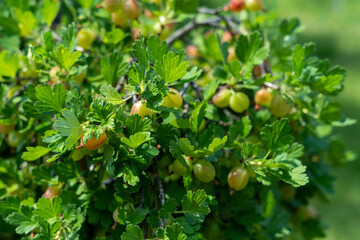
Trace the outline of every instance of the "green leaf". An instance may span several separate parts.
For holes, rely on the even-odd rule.
[[[290,184],[295,187],[303,186],[307,184],[309,182],[308,178],[306,174],[306,166],[298,166],[290,171],[289,176],[290,174],[290,178],[282,178],[284,181]]]
[[[311,83],[311,88],[324,94],[331,95],[333,95],[339,92],[343,89],[343,85],[344,77],[343,75],[334,75],[330,76],[323,76],[317,79],[315,82]]]
[[[162,61],[158,60],[157,60],[155,64],[155,68],[158,74],[164,79],[166,83],[170,83],[176,81],[185,76],[187,68],[188,68],[188,62],[183,62],[180,57],[180,55],[174,55],[176,54],[170,51],[165,55],[163,57]]]
[[[73,112],[65,108],[62,112],[63,119],[61,116],[57,121],[56,120],[55,127],[59,133],[63,136],[68,137],[65,142],[66,146],[68,149],[72,148],[77,141],[81,138],[82,134],[82,128],[77,118]]]
[[[63,68],[66,70],[68,70],[71,66],[75,65],[74,64],[77,60],[83,54],[79,51],[73,52],[71,51],[63,45],[60,45],[60,46],[56,48],[57,49],[49,53],[50,57]]]
[[[173,3],[173,8],[177,11],[185,13],[195,13],[197,8],[199,4],[199,0],[174,0]]]
[[[235,141],[238,137],[245,138],[248,136],[252,128],[252,126],[250,118],[247,116],[243,117],[242,116],[241,120],[236,122],[232,125],[231,126],[229,131],[230,135],[229,136],[231,142]]]
[[[206,201],[207,197],[206,193],[204,189],[201,189],[196,191],[197,192],[188,191],[184,197],[182,204],[182,208],[186,217],[190,224],[201,223],[203,222],[206,215],[210,213],[210,209]]]
[[[213,81],[206,85],[204,89],[204,101],[206,101],[210,100],[210,99],[215,93],[219,85],[219,82],[215,80],[216,81]]]
[[[297,45],[295,48],[292,59],[293,66],[293,70],[298,77],[301,75],[302,71],[305,66],[305,59],[304,61],[305,55],[305,48],[300,45]]]
[[[105,81],[110,84],[112,84],[118,81],[119,77],[123,74],[124,74],[123,68],[123,58],[122,54],[118,51],[114,51],[116,52],[111,53],[109,57],[108,58],[104,57],[101,60],[101,72]]]
[[[139,226],[130,224],[126,227],[126,231],[121,235],[121,240],[143,240],[143,234],[141,228]]]
[[[60,1],[56,0],[44,0],[43,5],[41,12],[48,26],[49,28],[57,15],[60,8]]]
[[[38,227],[38,223],[37,222],[32,220],[31,217],[32,216],[26,216],[20,213],[11,213],[6,219],[6,221],[10,223],[12,225],[18,226],[15,230],[17,234],[27,234],[29,233],[37,227]]]
[[[34,161],[45,155],[50,152],[50,149],[42,146],[38,146],[34,147],[26,147],[26,149],[27,151],[22,153],[22,159],[26,161]]]
[[[282,149],[289,146],[293,141],[294,139],[290,134],[291,128],[289,124],[289,120],[286,118],[284,118],[279,121],[274,122],[272,125],[267,124],[262,130],[260,134],[261,138],[268,149],[274,151]]]
[[[135,170],[133,169],[129,166],[125,166],[121,168],[120,173],[116,176],[119,177],[123,177],[124,182],[128,182],[127,183],[132,186],[136,186],[136,185],[140,180],[138,176],[136,174]]]
[[[104,43],[111,44],[117,44],[121,42],[127,35],[124,31],[119,28],[115,28],[109,32],[107,32],[104,38]]]
[[[34,212],[34,214],[42,218],[47,221],[48,220],[52,218],[58,218],[59,216],[62,212],[64,208],[64,206],[62,204],[62,200],[60,197],[56,197],[51,200],[48,198],[40,198],[37,204],[37,208]]]
[[[166,227],[165,232],[166,239],[171,240],[186,240],[187,238],[187,237],[183,232],[184,230],[182,226],[178,223],[175,223]]]
[[[144,118],[142,119],[140,115],[134,114],[136,115],[132,115],[126,119],[124,124],[126,128],[126,131],[131,135],[132,135],[139,132],[146,132],[150,130],[151,128],[151,120],[148,118]]]
[[[77,29],[75,23],[73,22],[66,27],[62,27],[61,32],[62,42],[64,46],[68,48],[72,51],[74,50],[78,42],[76,37],[77,31]]]
[[[259,60],[260,61],[266,58],[268,54],[266,49],[260,47],[263,43],[263,40],[262,40],[259,32],[254,32],[248,37],[244,35],[240,35],[236,43],[236,47],[235,51],[238,58],[242,63],[246,63],[250,62],[254,64],[259,64]]]
[[[136,39],[132,46],[132,48],[131,52],[136,58],[141,66],[146,70],[150,69],[149,68],[149,59],[143,36],[142,35],[140,31],[139,39]]]
[[[95,122],[100,123],[109,127],[113,126],[113,118],[115,107],[113,104],[105,102],[99,99],[94,99],[90,106],[90,111],[87,115],[87,119],[92,122]]]
[[[67,92],[62,84],[57,84],[54,86],[54,90],[52,90],[50,85],[38,85],[35,90],[35,95],[36,97],[39,101],[35,103],[35,105],[43,114],[47,115],[51,115],[56,113],[60,113],[65,104]]]
[[[50,29],[49,31],[45,32],[43,37],[44,39],[44,46],[47,53],[51,52],[54,48],[55,44],[53,37],[52,32]]]
[[[103,94],[106,98],[107,101],[115,105],[121,104],[125,102],[124,101],[119,93],[110,85],[102,85],[100,89],[101,94]]]
[[[1,65],[0,72],[0,79],[2,76],[11,77],[15,77],[16,74],[19,67],[19,58],[17,54],[15,53],[12,54],[7,51],[1,51],[0,54],[0,67]]]
[[[168,47],[165,41],[161,42],[159,37],[157,36],[150,36],[148,40],[147,41],[148,50],[150,59],[152,63],[155,63],[157,61],[161,61],[163,57],[167,52]]]
[[[197,133],[199,130],[206,113],[207,102],[205,101],[201,102],[203,103],[197,105],[193,111],[191,117],[191,126],[192,132]]]
[[[214,138],[212,142],[209,146],[208,149],[212,152],[214,153],[218,151],[224,147],[228,139],[228,137],[226,136],[221,139],[222,138]]]
[[[121,138],[121,141],[129,147],[135,149],[141,145],[142,144],[151,140],[153,138],[151,137],[149,132],[139,132],[132,135],[128,138],[125,137]]]

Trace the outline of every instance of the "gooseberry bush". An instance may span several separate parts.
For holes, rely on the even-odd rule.
[[[207,8],[196,0],[9,0],[0,2],[0,106],[0,239],[114,239],[131,240],[154,239],[311,239],[324,236],[323,224],[310,201],[315,197],[326,202],[328,193],[333,193],[330,169],[353,159],[353,155],[333,133],[333,129],[353,124],[354,120],[342,116],[334,98],[343,88],[345,70],[317,57],[313,43],[297,44],[296,37],[302,28],[297,19],[278,20],[262,0],[232,0],[217,8]]]

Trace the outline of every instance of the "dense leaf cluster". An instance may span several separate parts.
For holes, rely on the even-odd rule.
[[[354,120],[343,117],[339,112],[339,104],[332,98],[342,90],[346,71],[315,56],[314,43],[296,45],[296,36],[301,28],[297,19],[279,21],[270,14],[245,10],[235,14],[226,8],[210,9],[200,7],[198,1],[176,0],[172,1],[128,0],[113,13],[108,13],[112,1],[88,0],[68,1],[42,0],[0,1],[0,173],[0,239],[114,239],[131,240],[154,239],[312,239],[324,235],[322,223],[309,201],[315,196],[326,202],[328,194],[333,192],[330,168],[355,158],[332,133],[332,129],[353,124]],[[142,8],[140,18],[128,12],[120,17],[128,18],[122,26],[113,15],[135,6]],[[272,97],[271,102],[256,103],[254,97],[260,88]],[[229,184],[239,189],[232,189],[228,184],[231,169],[237,169],[231,175],[241,174],[241,182]],[[227,98],[217,107],[215,93],[227,89]],[[164,98],[171,102],[183,99],[177,109],[178,104],[164,106]],[[246,105],[231,96],[240,96],[247,101]],[[240,105],[245,110],[239,113],[233,108]],[[139,100],[141,108],[132,108]]]

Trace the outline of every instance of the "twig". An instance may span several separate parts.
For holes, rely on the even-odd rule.
[[[164,190],[159,174],[158,169],[157,160],[155,157],[154,162],[155,168],[157,179],[159,190],[159,198],[162,206],[165,202],[165,194]],[[160,219],[161,224],[160,227],[163,228],[165,227],[165,224],[164,219]]]
[[[225,7],[226,6],[221,6],[223,7],[216,8],[214,9],[202,7],[198,7],[197,10],[199,13],[208,14],[215,15],[223,11],[224,11]]]
[[[213,18],[210,18],[205,20],[201,22],[196,22],[195,20],[191,21],[181,28],[173,33],[171,36],[166,39],[167,44],[170,45],[178,39],[182,38],[184,36],[189,32],[192,30],[202,26],[214,26],[214,24],[216,25],[220,23],[221,19],[217,17]]]
[[[240,120],[240,118],[231,113],[228,109],[224,109],[224,113],[230,118],[231,118],[235,120]]]
[[[190,85],[190,82],[187,82],[187,84],[186,82],[180,92],[180,96],[181,94],[182,98]]]
[[[192,82],[192,85],[196,93],[197,97],[197,98],[201,100],[202,98],[200,90],[198,86],[195,82]]]
[[[115,89],[117,92],[121,90],[123,87],[123,85],[125,81],[125,76],[122,76],[119,80],[115,88]]]

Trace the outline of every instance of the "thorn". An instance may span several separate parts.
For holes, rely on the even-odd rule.
[[[231,197],[235,192],[235,190],[233,189],[231,189],[230,194]]]

